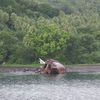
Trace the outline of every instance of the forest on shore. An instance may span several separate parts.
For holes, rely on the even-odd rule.
[[[91,64],[100,63],[100,0],[0,0],[0,63],[6,62],[4,63],[19,64],[31,64],[38,61],[38,58],[46,59],[49,58],[55,59],[60,61],[66,64]]]

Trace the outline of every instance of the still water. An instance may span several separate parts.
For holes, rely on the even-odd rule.
[[[46,75],[38,74],[26,73],[28,74],[20,73],[15,73],[17,74],[11,73],[0,73],[0,100],[100,100],[100,73],[70,73],[62,75]]]

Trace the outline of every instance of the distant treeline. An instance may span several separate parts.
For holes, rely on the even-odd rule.
[[[100,63],[100,0],[0,0],[0,63],[6,62],[9,63],[26,64],[35,62],[40,58],[46,59],[49,58],[55,59],[60,61],[66,64],[71,64],[96,63]]]

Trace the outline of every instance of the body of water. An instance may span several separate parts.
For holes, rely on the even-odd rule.
[[[17,74],[11,73],[0,73],[0,100],[100,100],[100,73],[67,73],[63,75],[48,75],[38,74],[26,73],[28,74],[20,73],[15,73]]]

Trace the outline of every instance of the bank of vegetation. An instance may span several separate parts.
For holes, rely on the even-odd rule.
[[[56,59],[64,63],[65,64],[91,64],[100,63],[100,0],[0,0],[0,63],[21,64],[31,64],[38,61],[38,58],[42,58],[44,59],[51,58]]]

